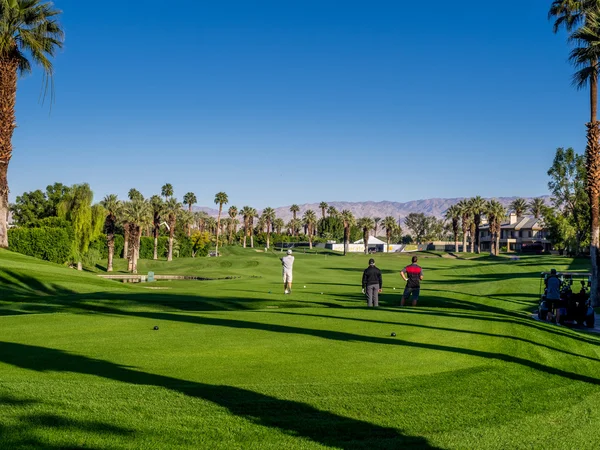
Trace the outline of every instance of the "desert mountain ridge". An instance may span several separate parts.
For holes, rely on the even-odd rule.
[[[391,216],[400,220],[412,213],[422,213],[426,215],[441,218],[449,207],[464,199],[464,197],[458,198],[435,198],[416,200],[405,202],[381,201],[348,202],[344,201],[327,201],[326,203],[340,211],[347,209],[353,213],[355,217],[382,217]],[[300,209],[296,218],[301,218],[304,212],[312,208],[320,219],[322,214],[319,203],[298,204]],[[290,210],[290,205],[275,208],[276,216],[286,221],[290,220],[293,216]],[[218,210],[214,208],[204,207],[193,207],[194,211],[203,211],[212,216],[217,216]],[[517,197],[493,197],[507,208]],[[546,203],[550,205],[550,195],[540,196]],[[226,212],[229,205],[224,205],[222,217],[228,217]],[[535,197],[523,197],[528,203]],[[242,205],[236,205],[241,211]],[[485,198],[486,201],[493,198]],[[258,209],[259,214],[263,211]]]

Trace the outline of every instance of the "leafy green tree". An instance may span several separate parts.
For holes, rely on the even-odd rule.
[[[309,248],[312,249],[312,243],[314,234],[314,230],[317,222],[317,218],[316,214],[313,210],[309,209],[303,214],[303,222],[307,227],[309,243]]]
[[[330,215],[323,219],[319,220],[318,225],[318,233],[320,237],[327,239],[332,239],[338,241],[343,239],[344,233],[344,227],[342,219],[339,217]]]
[[[375,226],[374,219],[369,217],[364,217],[357,220],[357,226],[361,229],[363,233],[364,253],[368,255],[368,243],[371,230],[373,230]]]
[[[177,219],[182,208],[182,204],[178,202],[176,198],[170,196],[164,204],[164,208],[163,213],[167,220],[166,221],[168,226],[169,234],[169,241],[168,248],[167,261],[172,261],[173,257],[173,253],[174,235],[176,227]]]
[[[7,220],[9,209],[8,195],[9,189],[7,176],[9,163],[12,156],[12,138],[16,123],[15,109],[18,77],[31,72],[32,62],[42,68],[47,87],[52,87],[53,67],[51,59],[63,45],[64,34],[57,20],[61,12],[51,3],[44,3],[40,0],[1,0],[0,5],[0,247],[8,249],[8,227]]]
[[[600,258],[600,123],[597,119],[598,87],[598,63],[600,59],[600,2],[593,0],[554,0],[549,11],[549,18],[555,18],[554,31],[564,28],[570,33],[569,41],[577,46],[571,50],[569,59],[577,70],[573,77],[573,83],[579,90],[589,86],[590,100],[590,121],[586,124],[587,130],[587,142],[585,154],[587,175],[586,182],[586,189],[589,201],[591,229],[590,252],[592,270],[591,285],[591,302],[595,306],[599,304]]]
[[[450,206],[446,211],[444,215],[446,219],[450,221],[451,225],[452,233],[455,244],[455,252],[458,253],[458,246],[459,248],[458,238],[460,229],[461,211],[460,206],[457,204]]]
[[[528,206],[529,208],[529,212],[537,219],[541,218],[545,204],[544,200],[541,198],[536,198],[532,199]]]
[[[108,250],[107,272],[113,272],[113,264],[115,245],[115,235],[118,216],[121,214],[122,204],[115,193],[105,196],[101,203],[106,212],[105,226],[106,238]]]
[[[210,234],[207,232],[196,231],[191,235],[192,247],[192,257],[195,257],[198,252],[202,249],[207,247],[210,243]]]
[[[518,218],[523,216],[527,210],[528,205],[526,200],[522,198],[516,198],[509,206],[509,208],[512,209],[517,217]],[[489,207],[489,203],[487,206]]]
[[[350,236],[351,228],[356,223],[356,219],[350,210],[344,210],[339,214],[343,222],[344,230],[344,256],[349,252],[349,240]]]
[[[92,205],[93,195],[88,183],[78,185],[74,185],[59,205],[59,217],[63,218],[70,222],[73,228],[74,236],[74,242],[72,252],[73,261],[77,263],[77,269],[82,271],[82,259],[88,249],[90,242],[97,238],[101,234],[104,224],[106,215],[104,209],[101,205]]]
[[[405,217],[404,222],[405,224],[412,232],[417,244],[421,244],[428,232],[428,228],[429,224],[426,215],[422,213],[410,213]]]
[[[321,209],[322,215],[323,220],[325,217],[325,213],[326,209],[330,206],[325,202],[320,202],[319,207]]]
[[[216,253],[218,256],[219,234],[221,223],[220,224],[222,209],[223,205],[228,203],[228,198],[226,192],[218,192],[215,196],[214,203],[219,205],[219,209],[217,221],[216,245]]]
[[[41,190],[36,190],[31,192],[26,192],[21,195],[16,197],[16,202],[11,207],[12,214],[14,223],[19,226],[28,226],[32,225],[37,221],[43,218],[47,217],[48,203],[46,196]]]

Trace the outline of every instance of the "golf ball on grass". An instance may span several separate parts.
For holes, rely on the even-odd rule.
[[[154,326],[153,330],[154,329],[155,330],[159,330],[159,327],[158,326]]]
[[[393,331],[391,334],[392,337],[395,337],[396,335],[395,331],[394,333]]]
[[[306,288],[306,286],[303,287]]]

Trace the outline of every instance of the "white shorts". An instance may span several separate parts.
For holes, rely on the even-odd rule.
[[[283,282],[286,283],[291,283],[292,281],[292,272],[290,271],[283,271]]]

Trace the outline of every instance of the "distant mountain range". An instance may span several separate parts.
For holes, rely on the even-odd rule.
[[[403,203],[399,202],[385,201],[349,202],[337,201],[327,202],[329,206],[333,206],[339,211],[346,209],[350,210],[356,217],[382,217],[391,216],[398,219],[402,219],[411,213],[423,213],[429,216],[434,216],[438,218],[442,218],[446,210],[452,206],[465,198],[433,198],[431,199],[416,200]],[[299,219],[308,208],[314,210],[319,218],[321,217],[321,210],[318,203],[307,203],[305,204],[298,204],[300,211],[296,214]],[[274,208],[277,216],[287,221],[292,218],[292,214],[289,209],[291,205]],[[495,199],[508,208],[509,204],[519,197],[496,197]],[[195,207],[194,211],[204,211],[211,215],[216,217],[218,213],[217,209],[205,207]],[[550,195],[539,196],[544,199],[547,204],[550,204]],[[534,197],[522,197],[529,203]],[[227,205],[224,205],[224,216],[227,217],[226,213]],[[239,205],[237,209],[242,209]],[[259,215],[262,210],[258,210]]]

